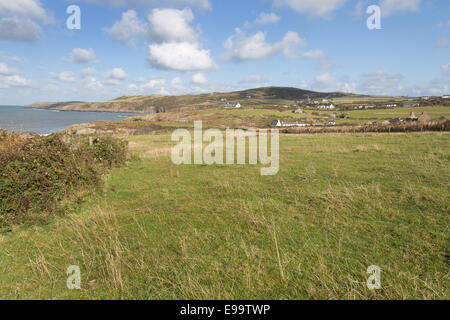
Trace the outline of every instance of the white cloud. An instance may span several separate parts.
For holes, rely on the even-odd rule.
[[[307,59],[320,59],[324,58],[324,52],[321,50],[315,49],[313,50],[309,50],[301,54],[301,57]]]
[[[76,77],[74,73],[70,71],[66,71],[58,73],[51,72],[50,75],[54,80],[56,80],[69,83],[74,82],[76,81]]]
[[[149,46],[150,52],[148,58],[149,63],[158,68],[165,69],[183,71],[207,71],[216,68],[216,66],[213,61],[209,50],[200,49],[197,44],[185,42],[180,43],[171,43],[153,44]]]
[[[0,59],[6,61],[17,63],[21,63],[23,62],[21,58],[17,56],[10,56],[8,55],[2,51],[0,51]]]
[[[150,80],[141,86],[142,89],[152,89],[164,87],[166,84],[166,80],[164,79],[152,79]]]
[[[0,40],[13,41],[21,41],[30,42],[36,40],[38,36],[42,29],[37,23],[30,19],[23,19],[19,17],[5,17],[0,19]]]
[[[196,84],[204,84],[208,82],[208,80],[204,74],[202,73],[195,73],[197,74],[193,74],[191,78],[191,81]]]
[[[8,67],[5,63],[1,63],[0,61],[0,75],[4,76],[8,76],[13,75],[20,73],[16,69]]]
[[[251,84],[256,83],[263,83],[268,81],[268,76],[266,75],[248,75],[239,82],[242,83]]]
[[[268,24],[273,23],[277,23],[280,19],[280,17],[274,13],[266,13],[262,12],[255,21],[255,24],[260,25]]]
[[[420,0],[381,0],[380,3],[381,8],[381,12],[383,16],[388,16],[394,13],[406,11],[414,12],[419,11],[420,7]]]
[[[332,13],[339,8],[345,4],[348,0],[274,0],[274,3],[279,6],[287,6],[297,12],[306,14],[313,17],[329,18]]]
[[[399,74],[390,74],[383,70],[377,70],[377,71],[369,73],[362,74],[358,83],[357,90],[364,93],[370,94],[381,95],[385,95],[396,94],[405,89],[402,84],[403,76]]]
[[[222,58],[227,61],[261,60],[275,54],[281,53],[286,57],[291,58],[298,57],[298,47],[307,45],[305,41],[299,37],[298,33],[290,31],[286,33],[284,37],[280,42],[273,44],[266,42],[266,34],[260,31],[250,36],[248,36],[238,28],[235,29],[235,34],[227,39],[224,44],[226,51],[223,55]]]
[[[125,71],[121,68],[113,68],[106,73],[106,77],[107,79],[116,80],[125,80],[128,76]]]
[[[190,9],[177,10],[175,9],[154,9],[149,15],[149,19],[151,26],[149,32],[150,38],[156,41],[149,46],[149,55],[147,59],[149,63],[155,67],[162,69],[181,71],[211,71],[217,67],[211,57],[210,50],[202,49],[198,39],[198,35],[190,25],[194,19],[194,15]]]
[[[0,76],[0,88],[7,89],[13,87],[26,87],[30,86],[30,80],[26,79],[19,75],[10,75],[6,76]]]
[[[92,63],[96,62],[96,56],[93,49],[88,49],[74,48],[67,58],[63,58],[62,60],[66,62],[73,63],[77,64]]]
[[[153,9],[148,18],[151,24],[150,37],[153,40],[160,43],[165,42],[197,42],[197,36],[190,24],[193,21],[194,17],[192,10],[188,8],[182,10],[172,9]]]
[[[111,28],[104,29],[104,31],[112,35],[114,40],[126,42],[130,45],[134,45],[136,42],[136,37],[143,35],[147,32],[147,28],[146,24],[141,21],[138,17],[136,11],[132,10],[128,10],[122,14],[122,19],[114,24]]]
[[[46,12],[39,0],[15,0],[13,1],[0,1],[0,40],[15,41],[35,41],[42,29],[38,22],[45,23],[50,23],[54,21],[50,14]]]

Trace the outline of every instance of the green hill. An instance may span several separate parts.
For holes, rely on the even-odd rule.
[[[245,106],[270,105],[289,105],[298,100],[308,99],[337,98],[352,96],[351,94],[337,93],[324,93],[305,90],[296,88],[282,87],[264,87],[235,92],[223,93],[216,93],[189,95],[175,95],[171,96],[159,95],[137,96],[124,96],[105,102],[39,102],[26,106],[35,108],[72,111],[94,111],[150,113],[157,113],[161,111],[177,111],[193,109],[216,108],[222,106],[225,101],[232,102],[239,102]]]

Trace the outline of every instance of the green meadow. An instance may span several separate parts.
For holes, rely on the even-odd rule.
[[[172,164],[170,154],[173,144],[168,133],[130,137],[129,146],[133,154],[126,166],[114,169],[106,178],[103,190],[83,198],[81,204],[54,218],[46,224],[20,225],[0,234],[0,298],[7,299],[450,299],[449,260],[450,237],[449,228],[450,135],[445,133],[401,134],[344,134],[292,135],[280,136],[280,172],[274,176],[260,176],[260,166],[243,165],[217,166]],[[66,270],[72,264],[81,268],[81,290],[68,290],[66,286]],[[367,268],[372,265],[380,266],[382,289],[373,291],[367,288]]]

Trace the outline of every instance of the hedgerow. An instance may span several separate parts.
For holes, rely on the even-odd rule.
[[[17,134],[0,131],[0,227],[14,223],[21,223],[29,221],[45,221],[50,216],[63,210],[62,202],[75,196],[84,190],[92,191],[100,189],[102,182],[102,177],[110,168],[124,164],[126,157],[126,143],[111,137],[70,137],[57,134],[45,137],[24,138]]]

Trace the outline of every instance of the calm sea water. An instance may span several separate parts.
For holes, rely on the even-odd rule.
[[[134,113],[120,113],[98,112],[57,111],[49,110],[27,108],[15,106],[0,106],[0,129],[4,129],[8,131],[22,132],[31,131],[41,135],[54,133],[66,129],[74,124],[78,124],[99,121],[120,121],[127,117],[135,115]]]

